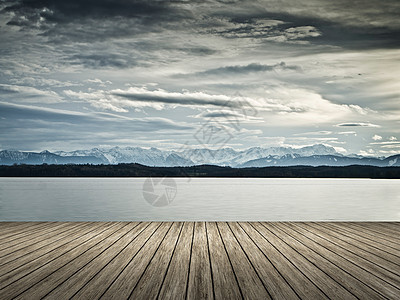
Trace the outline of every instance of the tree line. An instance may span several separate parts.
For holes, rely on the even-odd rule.
[[[400,179],[400,167],[385,167],[363,166],[358,165],[337,167],[335,166],[321,166],[317,167],[305,166],[275,167],[253,168],[236,168],[205,165],[186,167],[152,167],[133,163],[131,164],[101,165],[81,164],[50,165],[46,164],[38,165],[33,165],[17,164],[10,166],[0,165],[0,177],[166,177],[214,177],[281,178],[361,178]]]

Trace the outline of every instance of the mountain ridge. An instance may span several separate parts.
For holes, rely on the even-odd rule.
[[[338,152],[332,147],[321,144],[298,148],[286,147],[254,147],[243,150],[235,150],[231,148],[225,148],[214,150],[207,149],[161,150],[157,148],[127,147],[94,148],[86,150],[62,151],[49,152],[47,149],[41,152],[24,152],[16,150],[6,150],[0,151],[0,165],[26,164],[109,164],[136,163],[148,166],[167,167],[206,165],[212,165],[233,167],[237,168],[279,166],[294,166],[298,165],[317,166],[343,166],[354,165],[387,166],[400,166],[400,154],[387,157],[365,157],[358,155],[344,155]]]

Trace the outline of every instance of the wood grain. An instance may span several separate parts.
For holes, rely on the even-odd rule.
[[[400,240],[398,234],[400,226],[397,222],[186,222],[0,222],[0,299],[216,299],[400,299]]]

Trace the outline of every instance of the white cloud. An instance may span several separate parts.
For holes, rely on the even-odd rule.
[[[375,156],[376,152],[372,149],[368,149],[367,151],[363,150],[360,150],[358,154],[362,156],[371,157],[371,156]]]
[[[321,32],[316,28],[312,26],[301,26],[299,27],[293,27],[285,30],[284,34],[289,40],[294,39],[301,39],[309,37],[317,37],[321,35]]]
[[[376,141],[381,140],[382,140],[382,136],[376,135],[375,135],[371,138]]]
[[[306,132],[302,133],[294,134],[294,136],[301,136],[306,135],[304,136],[311,135],[331,135],[332,133],[332,131],[317,131],[313,132]]]
[[[351,135],[357,136],[357,133],[354,131],[344,131],[342,132],[337,132],[337,134],[342,135],[346,135],[344,136]]]
[[[376,145],[389,145],[396,144],[400,144],[400,141],[390,141],[386,142],[374,142],[369,144]]]
[[[87,79],[85,82],[96,84],[97,84],[102,87],[106,87],[104,86],[108,85],[112,84],[112,82],[108,80],[104,81],[98,78],[93,78],[95,79]]]

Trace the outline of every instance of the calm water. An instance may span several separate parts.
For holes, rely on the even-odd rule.
[[[179,178],[171,179],[167,186],[162,183],[147,181],[144,186],[146,178],[0,178],[0,221],[7,221],[58,221],[153,220],[264,220],[268,221],[285,220],[341,220],[400,221],[400,180],[345,179],[248,179],[238,178],[232,179],[216,178]],[[169,205],[158,207],[151,204],[154,200],[159,204],[166,204],[170,201]]]

